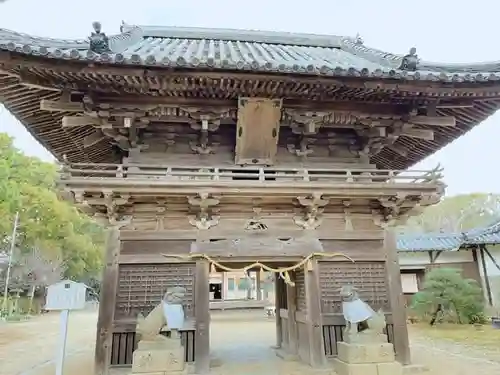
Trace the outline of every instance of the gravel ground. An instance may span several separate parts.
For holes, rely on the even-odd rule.
[[[266,319],[261,312],[243,313],[230,312],[214,314],[212,320],[211,341],[214,360],[213,375],[247,375],[315,374],[305,366],[290,362],[282,361],[276,357],[270,347],[275,344],[275,327],[273,319]],[[59,319],[58,314],[49,314],[27,322],[0,324],[0,375],[54,375],[53,360],[58,343]],[[473,347],[442,340],[431,339],[411,329],[412,358],[413,362],[427,366],[430,370],[426,375],[500,375],[500,358],[494,358],[480,347]],[[69,375],[91,375],[93,366],[93,349],[95,334],[96,312],[78,312],[70,317],[65,373]],[[329,375],[330,371],[322,371],[317,374]]]

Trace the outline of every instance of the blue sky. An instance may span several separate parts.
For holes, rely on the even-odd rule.
[[[462,5],[454,1],[448,0],[435,1],[422,0],[417,3],[408,3],[392,0],[359,0],[355,2],[319,0],[297,1],[271,0],[254,0],[250,2],[239,2],[224,0],[141,1],[89,0],[74,3],[73,8],[68,1],[10,0],[0,5],[0,27],[35,35],[58,38],[85,38],[90,34],[92,21],[100,21],[108,34],[118,33],[121,20],[131,24],[238,28],[344,35],[361,35],[367,45],[394,53],[404,54],[414,45],[421,59],[443,62],[470,62],[500,60],[500,51],[496,43],[498,39],[498,15],[500,11],[500,4],[489,0],[478,0]],[[429,169],[440,163],[445,169],[445,181],[448,185],[448,195],[475,192],[489,192],[500,193],[500,177],[489,164],[496,164],[496,153],[500,146],[500,113],[493,116],[467,134],[429,158],[416,165],[414,169]],[[15,137],[16,145],[26,153],[47,160],[53,159],[6,110],[0,110],[0,132],[6,132]]]

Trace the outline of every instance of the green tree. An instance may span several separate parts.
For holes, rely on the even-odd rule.
[[[7,135],[0,132],[0,218],[0,250],[7,250],[11,239],[12,226],[16,211],[20,214],[18,235],[16,239],[16,245],[21,255],[31,253],[35,248],[45,259],[59,259],[65,267],[64,276],[77,280],[93,278],[98,277],[102,263],[104,236],[103,228],[86,216],[78,212],[74,206],[58,198],[56,185],[57,173],[57,166],[25,155],[13,146],[13,140]]]
[[[500,195],[494,194],[474,193],[472,194],[460,195],[444,198],[441,202],[436,205],[428,207],[419,215],[410,218],[404,227],[400,228],[403,232],[460,232],[479,227],[488,225],[495,221],[500,219]]]
[[[411,308],[421,317],[431,317],[431,324],[434,324],[439,315],[448,317],[454,320],[458,323],[480,323],[484,322],[484,307],[482,290],[476,281],[471,279],[466,279],[461,276],[460,270],[452,268],[436,268],[427,273],[424,282],[422,290],[415,294],[412,301]]]

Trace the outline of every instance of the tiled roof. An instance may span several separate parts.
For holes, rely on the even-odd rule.
[[[465,247],[469,245],[492,244],[500,244],[500,221],[489,226],[481,228],[476,228],[463,233],[434,233],[412,234],[400,234],[397,239],[397,243],[398,251],[402,252],[421,251],[429,251],[433,250],[440,251],[450,251],[457,250],[461,247]]]
[[[87,61],[118,64],[199,69],[294,73],[308,75],[365,77],[454,82],[479,82],[500,80],[500,62],[469,64],[442,64],[420,61],[416,71],[408,71],[399,69],[403,60],[403,55],[396,55],[367,47],[355,38],[338,36],[238,30],[143,26],[122,25],[122,33],[109,37],[110,52],[98,54],[89,50],[89,40],[72,40],[41,38],[6,30],[0,28],[0,50],[11,51],[29,55],[58,59]]]
[[[463,239],[461,234],[431,233],[426,233],[422,234],[408,234],[398,235],[397,242],[398,251],[404,252],[413,251],[450,251],[457,250],[461,247]]]
[[[482,244],[500,244],[500,222],[499,222],[485,228],[472,230],[466,233],[466,239],[465,243],[469,245]]]

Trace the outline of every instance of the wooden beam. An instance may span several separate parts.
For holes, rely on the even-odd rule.
[[[232,100],[216,99],[200,99],[185,97],[152,97],[136,95],[122,95],[102,94],[96,99],[98,103],[120,106],[128,106],[132,105],[139,110],[146,109],[152,105],[157,105],[175,108],[178,107],[191,107],[238,108],[238,102],[236,99]],[[282,108],[301,109],[309,111],[335,111],[358,112],[362,113],[395,115],[408,113],[409,107],[406,105],[386,103],[370,103],[359,101],[340,100],[330,101],[312,102],[308,100],[294,99],[285,99],[282,100]]]
[[[97,128],[106,129],[112,129],[113,125],[107,121],[107,119],[85,115],[80,115],[76,116],[64,116],[62,119],[62,128],[70,128],[88,126],[92,126]]]
[[[500,85],[487,82],[483,85],[479,85],[475,82],[444,86],[442,82],[431,82],[427,80],[418,80],[410,82],[391,79],[381,79],[361,80],[357,77],[341,77],[297,75],[293,75],[286,73],[277,73],[271,72],[267,73],[247,72],[236,73],[232,72],[232,77],[239,79],[244,79],[252,81],[270,81],[296,84],[298,82],[309,83],[313,85],[326,84],[332,86],[363,89],[382,90],[394,90],[395,94],[403,92],[415,92],[416,89],[423,94],[447,94],[446,99],[450,99],[451,95],[455,95],[459,99],[463,101],[462,93],[479,94],[481,99],[485,99],[488,95],[496,97],[500,96]],[[47,59],[43,57],[29,56],[9,51],[0,51],[0,59],[5,69],[18,69],[19,66],[57,72],[83,74],[87,73],[137,77],[138,79],[151,77],[164,78],[169,68],[159,66],[145,69],[135,66],[114,66],[103,64],[96,65],[93,61],[77,60]],[[183,71],[185,72],[175,72],[175,76],[182,80],[192,78],[204,78],[208,81],[227,79],[228,72],[217,72]]]
[[[106,245],[106,261],[101,284],[101,289],[98,320],[97,323],[97,332],[95,352],[95,375],[108,375],[111,362],[111,353],[113,330],[113,323],[116,300],[118,283],[118,261],[120,253],[120,241],[119,228],[113,226],[108,229]]]
[[[309,343],[310,365],[314,368],[319,368],[324,366],[326,362],[322,326],[323,328],[321,312],[321,294],[319,280],[319,265],[317,260],[310,260],[310,270],[306,265],[305,274],[306,304],[307,310],[307,316],[306,321]]]
[[[281,349],[283,342],[283,337],[282,322],[280,314],[280,310],[283,306],[282,305],[283,299],[281,294],[285,292],[283,287],[283,282],[280,278],[278,273],[274,273],[274,284],[275,290],[274,289],[275,298],[275,308],[276,312],[275,316],[276,336],[276,342],[275,349]]]
[[[210,332],[209,289],[209,262],[205,260],[198,260],[196,263],[195,286],[195,304],[194,302],[195,317],[195,373],[201,375],[210,373]]]
[[[40,110],[44,111],[57,112],[84,112],[83,103],[78,103],[60,100],[52,100],[42,99],[40,102]]]
[[[200,231],[196,229],[188,230],[143,231],[139,230],[122,230],[120,234],[122,240],[195,240],[200,237],[210,239],[219,239],[223,238],[232,239],[240,239],[248,236],[248,231],[243,229],[239,230],[234,228],[221,228],[215,227],[205,231]],[[284,229],[277,232],[268,234],[268,236],[283,238],[299,238],[311,234],[322,240],[359,240],[360,238],[368,240],[379,240],[383,239],[383,231],[379,230],[358,230],[353,231],[333,230],[324,224],[314,231],[305,231],[298,227],[295,229]],[[267,235],[263,233],[263,238]],[[343,261],[340,257],[339,260]]]
[[[456,118],[453,116],[409,116],[408,122],[415,125],[437,126],[444,127],[452,127],[456,126]]]
[[[433,141],[434,139],[434,131],[426,129],[421,129],[409,127],[405,128],[404,127],[401,133],[400,136],[404,136],[412,138],[426,140]]]
[[[298,329],[296,320],[297,304],[297,293],[295,287],[288,284],[286,286],[287,303],[288,317],[287,321],[288,323],[288,349],[292,355],[298,355]],[[295,273],[293,273],[293,281],[295,281]]]
[[[397,252],[396,234],[394,230],[385,229],[384,247],[386,252],[386,274],[389,299],[390,306],[393,319],[394,341],[395,352],[397,360],[404,365],[409,365],[411,361],[408,332],[405,302],[402,290],[400,271]]]

